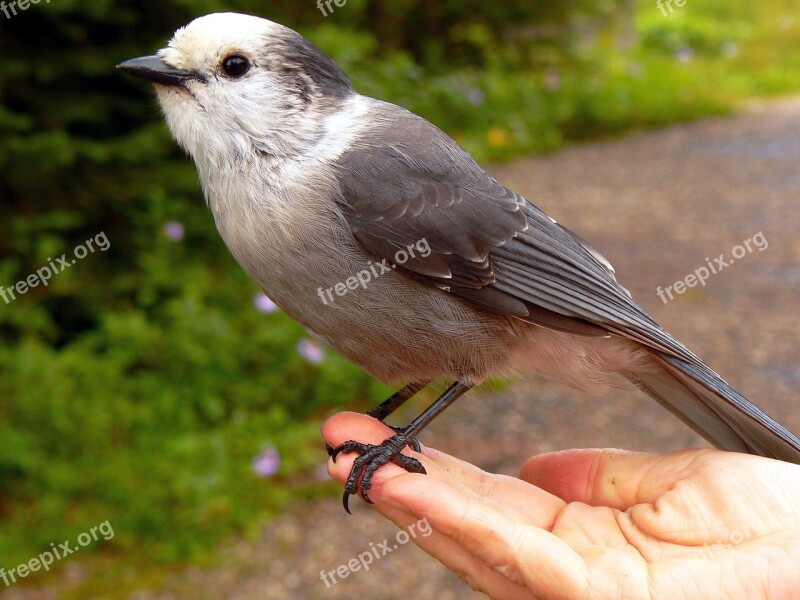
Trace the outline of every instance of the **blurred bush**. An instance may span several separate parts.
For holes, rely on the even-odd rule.
[[[171,143],[150,88],[116,74],[115,63],[162,47],[175,28],[208,11],[231,10],[260,14],[300,30],[340,61],[360,91],[401,104],[445,128],[481,160],[507,159],[521,153],[556,149],[566,142],[725,111],[749,95],[800,90],[800,31],[787,0],[695,0],[665,16],[652,1],[635,8],[628,0],[554,2],[451,0],[351,0],[324,18],[314,2],[183,0],[58,0],[0,20],[0,283],[8,287],[102,231],[112,244],[106,253],[95,253],[8,305],[0,299],[0,566],[13,565],[108,518],[116,529],[114,550],[135,549],[167,561],[209,551],[209,542],[230,531],[254,531],[259,521],[299,495],[319,493],[312,469],[324,462],[317,426],[329,407],[365,408],[389,391],[337,356],[300,345],[306,334],[284,314],[273,311],[228,255],[204,206],[194,167]],[[266,448],[266,465],[278,450],[279,470],[252,463]]]

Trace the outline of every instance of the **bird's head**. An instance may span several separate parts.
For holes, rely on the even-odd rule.
[[[265,19],[236,13],[218,13],[200,17],[176,32],[167,47],[152,56],[129,60],[118,65],[121,70],[155,83],[160,103],[173,136],[198,162],[216,163],[234,158],[248,160],[259,154],[279,157],[290,156],[319,138],[322,119],[355,92],[347,76],[328,56],[293,30]]]

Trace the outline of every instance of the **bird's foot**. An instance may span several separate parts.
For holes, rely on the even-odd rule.
[[[416,452],[421,452],[421,446],[419,442],[416,437],[407,438],[407,444],[410,448]],[[395,432],[395,434],[403,434],[403,428],[396,426],[390,425],[384,422],[384,424]]]
[[[380,406],[366,412],[365,414],[378,420],[391,429],[397,434],[403,433],[403,428],[389,424],[385,422],[386,415],[380,412]],[[415,452],[421,452],[421,447],[418,441],[415,437],[410,437],[408,440],[408,444]]]
[[[417,452],[421,452],[421,446],[419,442],[416,437],[412,437],[407,439],[407,445],[413,450]],[[403,432],[403,428],[383,423],[385,425],[391,429],[397,434],[401,434]],[[324,445],[329,456],[333,455],[335,449],[327,443]]]
[[[368,491],[372,486],[372,478],[376,470],[380,467],[391,462],[412,473],[419,473],[426,474],[426,470],[419,461],[401,453],[406,446],[411,446],[414,440],[406,436],[402,429],[395,429],[397,434],[383,441],[380,445],[365,444],[354,441],[347,441],[332,450],[330,454],[334,462],[339,454],[354,452],[358,454],[345,485],[345,489],[343,497],[343,506],[349,514],[349,496],[360,494],[366,502],[372,503],[368,495]]]

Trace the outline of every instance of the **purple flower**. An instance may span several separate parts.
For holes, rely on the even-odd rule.
[[[268,297],[264,294],[259,292],[253,295],[253,303],[257,310],[263,313],[269,314],[278,311],[279,307]]]
[[[165,235],[173,242],[179,242],[183,240],[185,236],[185,231],[184,227],[180,222],[176,221],[169,221],[164,225],[163,230]]]
[[[690,47],[681,47],[676,53],[676,60],[681,63],[686,63],[690,61],[694,58],[694,50]]]
[[[320,364],[323,360],[324,356],[323,349],[312,341],[303,338],[297,345],[297,352],[312,364]]]
[[[484,104],[485,96],[484,92],[477,88],[474,87],[469,89],[467,96],[469,102],[474,105],[478,106]]]
[[[253,459],[252,468],[255,474],[260,477],[270,477],[278,472],[280,465],[280,457],[277,449],[271,446],[267,446]]]
[[[553,92],[558,90],[561,86],[561,75],[559,70],[553,67],[546,69],[544,77],[544,84],[547,90]]]

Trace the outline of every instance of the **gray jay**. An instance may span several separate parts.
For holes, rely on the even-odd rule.
[[[241,267],[277,304],[315,336],[381,380],[406,382],[405,387],[368,413],[381,420],[433,380],[454,382],[429,408],[378,446],[351,441],[331,450],[333,458],[345,451],[359,454],[345,487],[344,503],[357,492],[367,501],[373,472],[391,461],[412,472],[425,472],[418,460],[401,453],[433,418],[487,376],[533,370],[581,390],[594,392],[623,385],[637,386],[718,447],[800,463],[800,440],[729,386],[708,366],[649,317],[616,281],[612,265],[582,239],[488,175],[462,147],[431,123],[397,106],[358,94],[345,73],[324,53],[293,30],[258,17],[229,13],[205,15],[180,29],[158,55],[126,61],[118,68],[154,83],[168,125],[175,139],[193,158],[220,235]],[[371,264],[369,281],[363,274]]]

